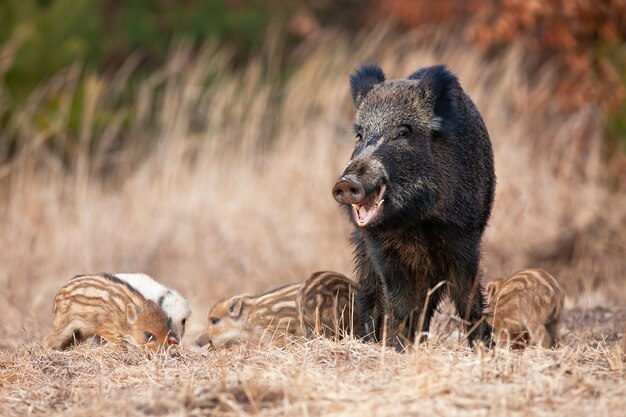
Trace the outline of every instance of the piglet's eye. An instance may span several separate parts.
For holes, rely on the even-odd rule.
[[[182,319],[182,324],[184,327],[186,323],[186,319]]]
[[[211,317],[210,319],[210,323],[213,325],[215,325],[219,323],[220,319],[219,317]]]
[[[144,336],[146,340],[146,342],[149,342],[157,339],[155,337],[152,333],[148,332],[144,332]]]

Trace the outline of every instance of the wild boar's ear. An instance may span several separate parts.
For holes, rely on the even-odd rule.
[[[243,298],[241,297],[234,297],[230,302],[228,306],[229,313],[232,318],[236,318],[240,316],[243,305]]]
[[[126,305],[126,314],[128,323],[132,325],[136,322],[139,314],[139,308],[135,305],[131,303],[130,303]]]
[[[442,129],[446,122],[453,123],[456,119],[454,115],[455,111],[455,105],[461,87],[456,76],[452,73],[443,64],[430,67],[422,68],[409,75],[408,79],[419,81],[419,94],[423,105],[430,110],[432,114],[432,118],[431,122],[433,130],[438,131]]]
[[[362,66],[352,73],[350,77],[350,84],[353,100],[356,108],[358,108],[363,99],[374,86],[385,81],[385,76],[383,71],[377,64],[368,64]]]

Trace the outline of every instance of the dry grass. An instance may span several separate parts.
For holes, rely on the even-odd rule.
[[[53,92],[67,92],[63,100],[71,102],[77,84],[71,69],[42,86],[8,124],[10,131],[31,139],[13,162],[0,168],[0,303],[3,356],[0,362],[0,405],[4,414],[73,415],[399,415],[620,415],[625,396],[623,348],[615,342],[623,333],[624,314],[611,316],[614,326],[596,328],[573,321],[563,347],[553,351],[532,349],[522,352],[468,350],[442,330],[441,337],[405,356],[353,341],[336,344],[326,341],[298,343],[286,350],[246,348],[200,354],[183,347],[177,354],[146,358],[138,352],[115,352],[112,347],[81,347],[68,352],[51,352],[36,345],[49,329],[53,294],[68,278],[78,273],[144,271],[177,288],[191,300],[194,311],[187,342],[201,330],[205,314],[217,299],[237,293],[260,291],[283,283],[301,281],[314,271],[328,269],[351,273],[351,252],[346,239],[350,229],[329,191],[350,154],[352,113],[346,79],[353,66],[376,58],[391,78],[405,76],[418,66],[446,62],[478,104],[494,142],[498,180],[497,199],[485,244],[484,265],[490,278],[526,267],[544,266],[565,285],[570,306],[603,305],[610,308],[623,303],[626,247],[625,208],[604,184],[598,116],[590,108],[568,117],[553,109],[543,87],[556,75],[546,73],[538,85],[528,86],[517,65],[525,58],[514,50],[501,62],[486,64],[472,48],[414,34],[398,41],[381,29],[352,45],[335,37],[307,51],[294,77],[281,90],[269,83],[265,65],[251,64],[244,72],[229,72],[227,54],[211,46],[195,55],[183,45],[173,52],[169,62],[134,93],[133,124],[126,127],[114,104],[133,65],[110,77],[88,76],[84,86],[89,92],[78,138],[63,137],[69,122],[68,103],[60,102],[57,113],[42,123],[36,112]],[[577,236],[591,226],[594,232],[574,241],[572,250],[560,249],[563,236]],[[94,127],[101,114],[113,115],[105,128]],[[62,149],[70,170],[59,163],[58,149]],[[209,76],[218,81],[207,87],[203,81]],[[117,139],[123,130],[127,134],[124,144]]]
[[[398,354],[352,340],[339,344],[323,340],[296,343],[286,349],[247,347],[201,354],[183,349],[177,354],[147,358],[139,352],[119,352],[109,345],[97,348],[82,346],[70,352],[56,352],[32,346],[13,351],[3,358],[0,373],[3,382],[0,399],[5,415],[43,414],[48,415],[218,415],[222,416],[249,415],[425,415],[577,415],[618,416],[623,412],[623,399],[625,394],[623,352],[618,345],[592,347],[587,345],[569,346],[550,351],[532,348],[521,353],[502,350],[476,352],[452,342],[427,344],[408,354]]]

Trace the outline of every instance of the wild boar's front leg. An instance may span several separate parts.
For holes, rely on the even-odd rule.
[[[356,297],[356,306],[361,319],[360,324],[360,328],[358,333],[360,337],[367,341],[372,340],[376,341],[380,339],[382,320],[380,309],[378,305],[380,297],[380,285],[379,278],[372,269],[370,272],[359,280],[359,286]]]
[[[355,275],[358,285],[356,295],[355,305],[360,319],[358,333],[359,337],[366,341],[379,341],[382,334],[383,312],[384,314],[383,299],[383,292],[381,279],[374,267],[372,260],[366,248],[366,244],[362,237],[355,233],[350,237],[355,249]]]
[[[450,288],[450,295],[460,317],[464,319],[467,323],[467,330],[471,330],[469,337],[470,345],[474,345],[478,341],[482,341],[488,347],[492,346],[492,329],[484,316],[484,312],[486,305],[483,294],[483,291],[478,272],[478,261],[467,263],[452,273],[456,275]]]
[[[406,321],[406,328],[404,335],[410,343],[414,343],[416,335],[419,331],[418,343],[422,343],[426,341],[430,327],[431,320],[439,303],[445,292],[442,289],[432,288],[431,289],[420,291],[420,300],[418,303],[418,307],[413,310]]]
[[[427,281],[414,278],[411,274],[397,272],[386,277],[385,282],[385,294],[387,309],[387,344],[395,346],[397,351],[403,351],[415,341],[415,334],[418,329],[421,333],[420,342],[425,341],[425,335],[429,329],[432,316],[439,301],[441,292],[436,292],[430,295],[426,284],[420,285]]]

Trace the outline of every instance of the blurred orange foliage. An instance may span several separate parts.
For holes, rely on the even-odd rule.
[[[564,109],[572,111],[580,108],[589,102],[597,104],[605,110],[613,110],[623,103],[626,97],[626,0],[468,0],[443,0],[434,2],[429,0],[380,0],[376,11],[394,19],[406,27],[414,27],[432,24],[443,24],[462,29],[469,41],[478,45],[488,54],[494,54],[508,45],[520,45],[530,56],[529,69],[535,69],[548,61],[557,67],[559,80],[555,91]]]

